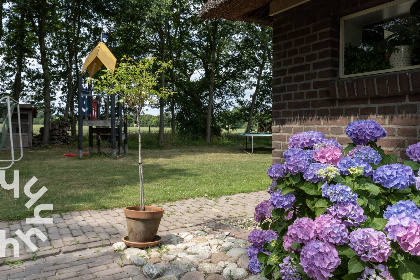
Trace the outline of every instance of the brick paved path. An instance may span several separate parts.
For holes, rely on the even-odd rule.
[[[0,279],[90,279],[94,278],[107,279],[144,279],[137,268],[125,260],[121,260],[121,254],[112,252],[110,245],[121,240],[122,236],[126,235],[126,223],[122,207],[120,209],[73,212],[53,215],[54,223],[50,225],[36,227],[49,238],[44,242],[34,236],[30,239],[39,249],[35,254],[20,240],[20,254],[18,258],[13,257],[13,248],[8,248],[0,266]],[[270,196],[266,191],[244,194],[238,194],[215,199],[199,198],[167,203],[163,205],[165,213],[160,225],[158,235],[163,237],[168,234],[188,231],[205,226],[214,226],[217,221],[242,217],[252,217],[256,205]],[[0,222],[0,229],[6,230],[6,238],[15,237],[14,233],[20,228],[25,234],[32,226],[23,221],[11,223]],[[246,232],[236,231],[246,237]]]

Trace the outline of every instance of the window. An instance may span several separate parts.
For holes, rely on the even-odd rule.
[[[420,68],[420,31],[419,10],[420,0],[398,0],[386,4],[353,14],[346,16],[341,19],[340,42],[340,78],[352,77]]]

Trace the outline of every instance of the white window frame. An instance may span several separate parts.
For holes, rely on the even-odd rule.
[[[396,0],[391,2],[374,7],[342,17],[340,20],[340,29],[339,62],[339,78],[351,78],[355,77],[372,75],[385,73],[398,72],[416,69],[420,69],[420,65],[416,65],[398,68],[394,68],[375,71],[367,72],[352,74],[344,75],[344,51],[345,43],[344,36],[345,38],[344,29],[344,25],[345,21],[358,17],[396,5],[406,2],[408,2],[411,0]]]

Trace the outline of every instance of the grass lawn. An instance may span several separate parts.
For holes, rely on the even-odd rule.
[[[11,183],[13,175],[13,170],[20,170],[20,198],[13,199],[13,191],[0,188],[0,220],[17,220],[34,216],[34,206],[41,204],[54,204],[54,213],[59,213],[77,210],[114,208],[138,204],[139,195],[137,153],[135,149],[129,151],[128,155],[117,160],[103,155],[93,155],[82,159],[65,157],[63,154],[77,151],[76,145],[59,147],[25,150],[23,159],[6,172],[7,182]],[[255,154],[237,153],[232,146],[213,145],[209,146],[182,146],[175,149],[143,149],[143,157],[146,199],[146,203],[160,205],[165,202],[197,197],[207,196],[212,198],[236,193],[266,190],[272,181],[266,176],[266,170],[271,164],[271,153]],[[29,210],[24,205],[28,200],[23,191],[24,185],[34,176],[39,180],[30,188],[33,194],[43,186],[49,189]]]

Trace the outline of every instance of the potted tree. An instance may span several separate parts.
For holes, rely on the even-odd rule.
[[[137,62],[130,58],[124,56],[118,66],[113,70],[105,70],[104,74],[94,81],[94,85],[96,89],[110,95],[114,94],[120,97],[119,102],[122,102],[135,112],[138,125],[138,158],[140,197],[139,205],[135,206],[129,206],[125,208],[125,213],[127,221],[128,236],[124,236],[123,240],[128,246],[137,247],[147,247],[156,245],[161,241],[156,235],[160,221],[163,215],[163,209],[159,207],[145,206],[145,199],[143,177],[143,169],[141,147],[140,114],[145,103],[152,101],[156,98],[165,98],[172,93],[163,88],[156,90],[158,75],[167,68],[171,67],[170,63],[165,63],[158,61],[153,57],[146,58]]]

